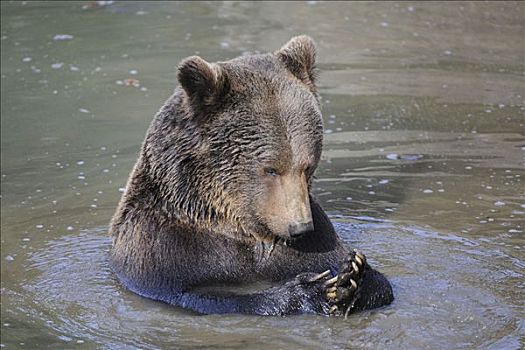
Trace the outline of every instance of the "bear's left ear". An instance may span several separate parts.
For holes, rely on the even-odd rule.
[[[280,61],[284,63],[288,70],[292,72],[296,77],[309,87],[312,92],[316,94],[316,84],[315,86],[316,72],[315,64],[316,56],[316,50],[314,40],[307,35],[302,35],[291,38],[287,43],[274,53]]]
[[[228,83],[226,75],[219,65],[210,63],[197,56],[193,56],[185,59],[179,64],[177,78],[179,82],[189,98],[192,108],[197,112],[206,112],[206,107],[214,106],[221,101],[223,95],[227,89]]]

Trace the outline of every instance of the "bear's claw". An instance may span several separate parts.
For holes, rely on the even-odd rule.
[[[324,282],[326,297],[330,305],[329,314],[338,316],[343,315],[347,317],[359,295],[359,287],[362,281],[366,264],[366,257],[361,253],[354,249],[345,260],[342,265],[337,276],[330,279]]]
[[[312,277],[309,281],[310,282],[315,282],[322,279],[326,277],[330,274],[330,270],[327,270],[317,275]]]
[[[332,287],[337,280],[339,278],[336,276],[332,278],[331,278],[324,282],[324,286],[327,288],[330,288],[331,285]]]

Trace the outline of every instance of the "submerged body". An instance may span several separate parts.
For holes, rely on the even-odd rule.
[[[239,313],[277,315],[305,313],[336,314],[388,304],[393,300],[392,289],[386,278],[369,266],[363,256],[349,251],[341,242],[325,213],[310,193],[312,177],[320,157],[322,145],[322,126],[314,75],[315,49],[310,38],[303,36],[294,38],[276,53],[241,57],[230,61],[211,64],[198,57],[187,58],[179,67],[178,79],[181,85],[160,110],[149,129],[138,160],[131,174],[124,194],[112,221],[110,231],[113,237],[111,256],[112,265],[120,280],[131,290],[141,295],[203,313]],[[203,287],[219,284],[243,284],[257,281],[280,281],[276,287],[250,294],[203,292]]]

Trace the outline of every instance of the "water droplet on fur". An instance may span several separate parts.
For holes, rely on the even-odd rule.
[[[30,57],[25,57],[21,60],[24,62],[31,62],[32,60],[32,58]]]
[[[42,224],[38,224],[34,226],[38,229],[43,229],[44,227],[44,225]]]
[[[5,258],[5,260],[10,262],[15,260],[13,256],[9,255],[8,254]]]
[[[506,204],[505,202],[501,201],[497,201],[493,204],[496,206],[505,206]]]

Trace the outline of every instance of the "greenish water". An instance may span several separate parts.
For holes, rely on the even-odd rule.
[[[206,348],[303,349],[307,348],[518,349],[525,347],[525,165],[525,4],[516,2],[380,3],[261,2],[255,3],[181,2],[116,2],[107,6],[93,6],[88,2],[1,2],[1,347],[8,349],[123,349]],[[175,87],[175,65],[186,56],[198,54],[210,61],[230,59],[247,51],[272,51],[300,32],[311,35],[318,42],[321,91],[326,132],[324,152],[314,189],[345,241],[365,252],[372,263],[388,276],[394,285],[396,301],[389,307],[353,315],[348,320],[311,316],[291,317],[199,316],[139,297],[121,288],[107,267],[107,253],[110,243],[106,230],[151,118]],[[138,79],[138,86],[126,86],[125,79]]]

